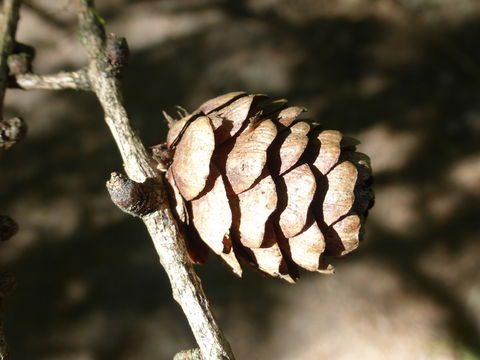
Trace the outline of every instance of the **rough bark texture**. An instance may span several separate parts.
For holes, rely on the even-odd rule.
[[[25,90],[34,89],[57,90],[65,89],[86,90],[90,90],[91,88],[87,70],[83,69],[75,72],[62,72],[52,75],[39,75],[30,73],[20,74],[15,77],[15,85]]]

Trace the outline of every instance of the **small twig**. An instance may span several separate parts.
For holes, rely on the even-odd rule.
[[[57,74],[49,75],[39,75],[30,73],[15,75],[13,86],[21,88],[25,90],[39,89],[50,90],[59,90],[66,89],[83,90],[87,91],[91,89],[88,73],[86,69],[82,69],[74,72],[61,72]]]
[[[97,16],[92,0],[79,0],[80,7],[79,22],[80,37],[90,59],[88,70],[91,86],[98,98],[104,110],[105,120],[109,127],[120,151],[128,178],[137,183],[143,183],[150,179],[157,182],[156,192],[157,202],[156,210],[143,214],[138,214],[145,224],[153,241],[161,262],[167,273],[172,286],[173,297],[180,305],[187,318],[201,351],[203,359],[235,359],[230,346],[216,322],[210,308],[209,302],[203,291],[200,280],[196,274],[188,257],[183,237],[179,231],[170,209],[161,177],[155,165],[138,137],[132,129],[123,103],[118,73],[126,58],[127,48],[122,49],[122,44],[126,44],[123,39],[112,37],[108,40],[101,20]]]

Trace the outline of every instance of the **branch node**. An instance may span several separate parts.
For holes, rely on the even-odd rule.
[[[112,33],[107,36],[107,42],[105,50],[107,55],[109,59],[110,67],[109,72],[113,74],[114,76],[119,77],[128,63],[129,53],[129,48],[126,39],[115,34]]]
[[[15,117],[7,120],[0,121],[0,149],[8,149],[14,145],[24,137],[27,131],[27,125],[20,117]]]
[[[113,203],[123,211],[133,216],[142,217],[147,215],[153,212],[159,208],[157,191],[153,179],[149,179],[143,183],[138,183],[119,173],[113,172],[109,180],[106,185]]]

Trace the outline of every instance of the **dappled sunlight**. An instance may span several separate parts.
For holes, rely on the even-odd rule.
[[[460,160],[458,163],[454,164],[448,175],[448,177],[452,184],[454,188],[462,190],[470,195],[479,196],[480,194],[480,154],[476,154]]]
[[[466,200],[465,195],[460,191],[444,186],[441,190],[435,191],[433,195],[429,196],[426,205],[426,209],[429,213],[431,217],[440,223],[445,222],[451,219],[451,217],[455,215],[456,211],[464,205]]]
[[[0,253],[0,260],[5,263],[19,260],[23,252],[39,242],[42,237],[44,241],[53,242],[62,241],[76,230],[80,220],[78,204],[65,198],[50,200],[48,203],[32,196],[19,196],[16,200],[11,213],[13,217],[22,219],[20,228],[15,242],[13,242]]]
[[[392,185],[384,187],[376,187],[375,193],[376,197],[376,202],[375,206],[371,211],[370,216],[377,226],[381,227],[387,231],[406,237],[411,237],[419,232],[424,230],[424,226],[421,215],[418,211],[420,198],[418,189],[413,186],[407,186],[403,185]]]
[[[385,172],[395,172],[408,169],[412,159],[422,144],[421,134],[413,131],[400,131],[397,129],[390,128],[385,124],[379,124],[355,135],[362,142],[358,150],[370,156],[376,174],[381,174]]]
[[[127,107],[136,128],[147,145],[163,142],[167,128],[160,111],[175,112],[175,104],[192,110],[208,98],[231,91],[264,92],[310,109],[304,116],[318,120],[326,129],[337,129],[362,141],[357,149],[370,156],[375,179],[376,203],[367,220],[365,239],[355,254],[335,261],[336,275],[305,274],[296,285],[284,284],[247,269],[242,279],[235,278],[216,258],[197,268],[216,314],[239,359],[304,359],[381,360],[426,359],[441,360],[474,359],[480,357],[479,198],[480,193],[479,116],[480,53],[476,42],[480,25],[480,3],[476,0],[381,0],[304,0],[298,1],[276,0],[234,1],[198,0],[133,1],[99,0],[99,11],[112,29],[129,40],[131,56],[123,81]],[[182,313],[172,298],[170,286],[143,224],[113,206],[104,185],[111,171],[122,171],[122,161],[93,96],[77,92],[13,91],[7,92],[7,114],[20,114],[28,121],[30,133],[23,142],[3,156],[0,162],[0,210],[19,221],[19,234],[1,246],[0,261],[17,277],[18,287],[6,304],[6,332],[15,359],[138,360],[170,359],[177,350],[193,347],[195,342]],[[76,18],[69,1],[32,0],[36,6],[24,8],[19,26],[19,40],[38,48],[34,69],[42,74],[85,65],[87,59],[74,33]]]
[[[143,49],[147,47],[186,37],[210,27],[217,28],[223,17],[220,11],[213,9],[207,9],[203,11],[191,13],[187,12],[178,14],[170,14],[167,12],[163,12],[160,6],[152,8],[152,4],[139,2],[141,3],[131,5],[122,12],[108,25],[112,32],[120,33],[128,39],[130,49],[134,51]]]
[[[297,289],[288,293],[287,298],[272,319],[275,331],[268,344],[268,351],[262,352],[259,358],[302,359],[334,358],[339,359],[398,359],[430,357],[437,359],[443,356],[454,357],[454,351],[439,346],[448,340],[447,334],[442,330],[445,314],[441,308],[429,302],[428,298],[420,297],[406,285],[399,281],[394,271],[375,261],[366,261],[362,263],[350,264],[339,264],[339,269],[334,277],[324,279],[311,277],[306,281],[297,285]],[[253,352],[242,357],[249,358],[254,356]],[[376,285],[368,287],[367,282]]]

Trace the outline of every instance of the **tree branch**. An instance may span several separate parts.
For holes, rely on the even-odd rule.
[[[3,0],[3,9],[2,20],[0,24],[0,114],[3,114],[3,106],[5,91],[7,87],[8,73],[7,59],[12,52],[14,46],[16,29],[19,17],[20,0]]]
[[[88,72],[85,68],[74,72],[61,72],[57,74],[49,75],[40,75],[29,73],[15,75],[13,86],[26,90],[40,89],[49,90],[60,90],[65,89],[84,90],[86,91],[91,90],[90,82],[88,76]]]
[[[167,273],[172,286],[173,297],[180,305],[187,318],[201,351],[203,359],[235,359],[230,347],[212,314],[209,302],[202,288],[200,280],[196,274],[188,257],[183,237],[178,229],[169,206],[163,181],[155,165],[138,137],[132,129],[123,103],[118,74],[125,62],[127,49],[122,49],[122,44],[126,44],[123,39],[106,36],[102,23],[95,10],[92,0],[79,0],[80,7],[79,22],[80,37],[90,59],[88,71],[91,86],[103,108],[106,122],[110,129],[120,151],[128,177],[134,182],[143,183],[149,179],[157,182],[156,193],[158,208],[146,214],[139,214],[149,232],[161,262]]]
[[[0,120],[3,120],[3,107],[6,88],[7,88],[8,74],[7,60],[12,51],[14,46],[16,29],[19,17],[20,0],[3,0],[3,13],[1,14],[0,29]],[[0,153],[6,148],[14,144],[21,136],[24,132],[25,128],[23,121],[17,117],[6,121],[8,122],[0,121]],[[8,348],[4,333],[3,324],[3,297],[7,295],[14,288],[8,286],[9,281],[5,281],[3,273],[0,280],[0,359],[5,360],[9,358]],[[6,240],[16,232],[16,225],[10,218],[2,217],[0,232],[0,238]]]
[[[3,12],[0,20],[0,153],[17,143],[24,135],[26,131],[26,126],[21,118],[16,118],[3,120],[3,111],[5,92],[8,85],[8,58],[14,49],[16,29],[19,17],[20,0],[5,0],[3,3]]]

